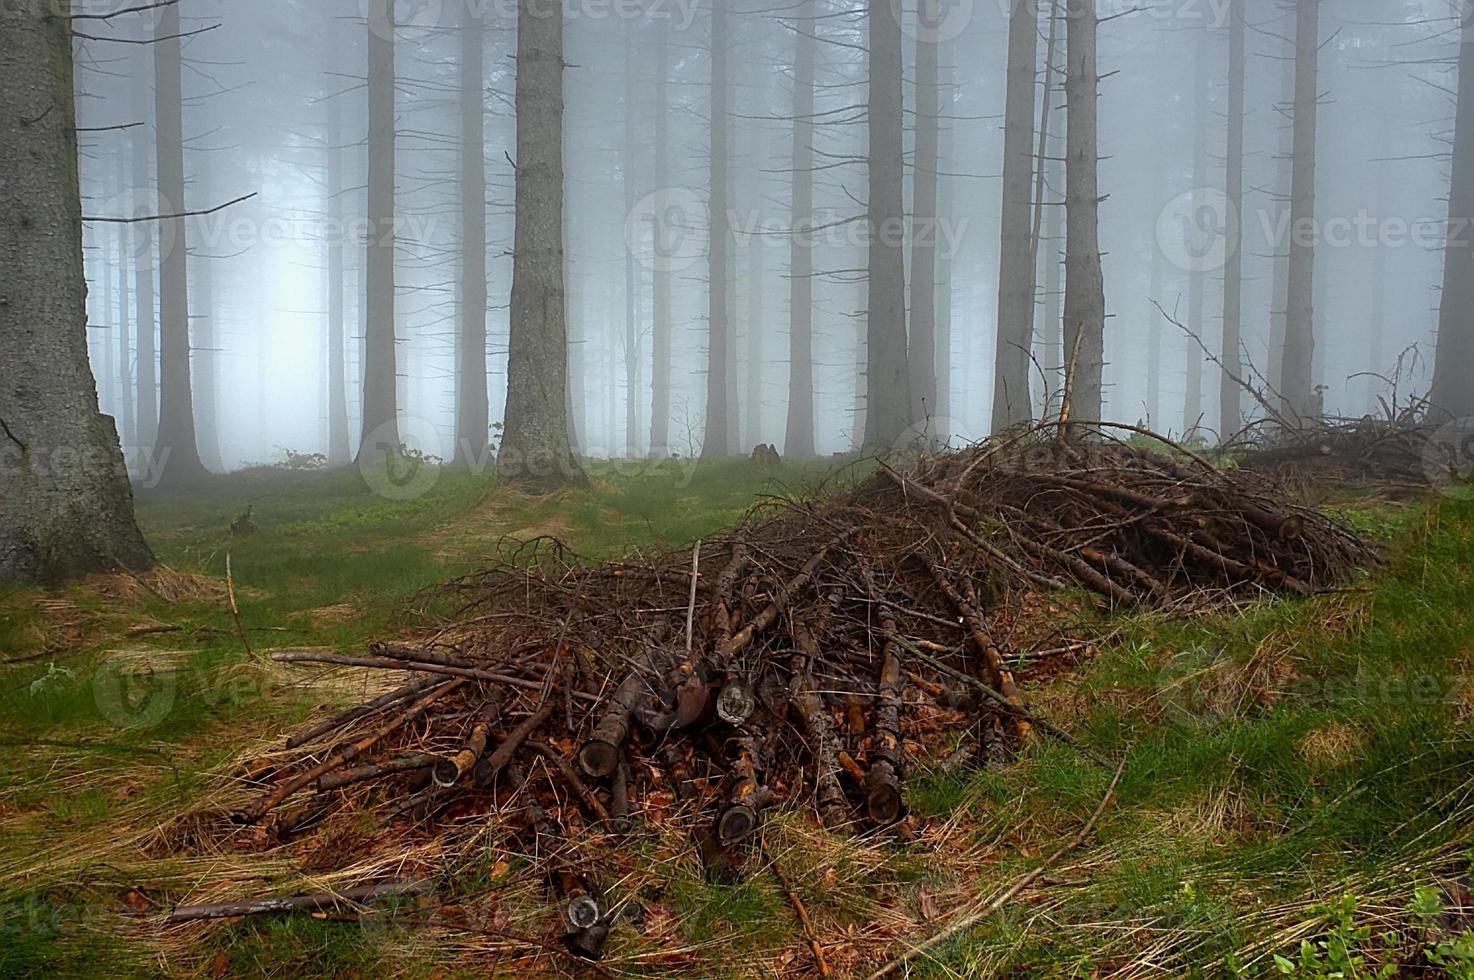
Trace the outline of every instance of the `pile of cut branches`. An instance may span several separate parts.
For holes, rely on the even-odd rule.
[[[1056,590],[1103,605],[1191,609],[1250,596],[1309,593],[1341,586],[1374,555],[1351,531],[1313,510],[1291,504],[1254,473],[1220,469],[1179,446],[1150,451],[1094,430],[1068,444],[1037,430],[949,453],[887,463],[849,491],[811,499],[764,501],[730,532],[687,549],[592,564],[545,539],[523,545],[492,567],[451,584],[440,595],[446,621],[417,644],[375,644],[363,655],[278,653],[277,660],[392,672],[402,686],[289,738],[287,750],[247,769],[257,794],[234,815],[257,838],[273,843],[306,834],[340,814],[373,813],[379,826],[442,835],[447,848],[485,846],[489,828],[537,859],[558,901],[567,941],[582,955],[598,955],[612,916],[599,861],[619,852],[618,841],[653,824],[690,829],[694,848],[714,875],[737,874],[771,808],[807,805],[831,829],[904,827],[907,771],[961,729],[994,755],[1036,738],[1074,739],[1023,702],[1027,680],[1050,667],[1044,634],[1023,625],[1021,611]]]
[[[1416,493],[1457,476],[1460,459],[1436,446],[1440,428],[1417,413],[1402,412],[1351,418],[1322,418],[1292,428],[1266,424],[1242,433],[1225,451],[1242,467],[1264,475],[1285,486],[1379,488],[1396,493]]]

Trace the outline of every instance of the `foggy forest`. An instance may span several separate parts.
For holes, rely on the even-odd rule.
[[[1474,976],[1474,742],[1474,0],[0,0],[0,744],[0,975]]]

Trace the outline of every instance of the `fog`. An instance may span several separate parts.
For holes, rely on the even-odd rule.
[[[159,350],[138,324],[162,319],[139,293],[174,242],[170,223],[106,220],[194,211],[186,227],[194,412],[203,462],[220,471],[331,451],[334,316],[341,316],[344,427],[353,453],[361,435],[366,290],[369,38],[392,33],[395,51],[395,317],[401,434],[418,449],[447,458],[455,452],[457,385],[483,383],[456,370],[463,295],[462,140],[469,106],[462,90],[463,25],[473,24],[484,52],[483,93],[487,294],[485,380],[494,431],[504,412],[512,271],[516,12],[509,0],[397,2],[391,28],[356,0],[181,0],[185,201],[156,198],[155,45],[119,42],[153,38],[160,8],[90,22],[76,44],[91,355],[103,411],[115,417],[135,476],[150,476],[139,348]],[[707,400],[712,113],[712,2],[726,3],[729,92],[726,105],[731,340],[727,398],[735,452],[767,442],[788,453],[795,125],[812,121],[813,219],[810,223],[815,451],[826,456],[860,446],[866,405],[867,5],[842,0],[567,0],[566,23],[565,227],[571,424],[579,453],[591,457],[702,452]],[[1243,214],[1225,199],[1228,80],[1228,0],[1099,0],[1100,235],[1106,300],[1103,416],[1215,440],[1241,424],[1219,418],[1219,372],[1187,330],[1220,351],[1226,255],[1243,255],[1242,354],[1254,373],[1272,380],[1277,271],[1289,250],[1288,163],[1295,13],[1277,0],[1246,0]],[[1315,188],[1315,379],[1327,413],[1354,417],[1427,388],[1438,321],[1458,40],[1448,0],[1337,0],[1321,7]],[[907,226],[905,248],[927,233],[936,243],[938,393],[929,425],[955,440],[983,438],[993,426],[1009,0],[952,0],[931,27],[897,0],[903,23],[906,215],[914,213],[918,42],[938,41],[940,146],[936,227]],[[1052,21],[1040,17],[1035,127],[1049,97],[1031,375],[1036,416],[1058,395],[1064,358],[1058,338],[1062,286],[1065,27],[1055,23],[1055,73],[1044,70]],[[668,446],[652,446],[659,323],[669,318]],[[795,117],[795,61],[804,38],[814,39],[814,113]],[[85,0],[79,7],[114,14],[128,3]],[[907,306],[918,301],[908,260]]]

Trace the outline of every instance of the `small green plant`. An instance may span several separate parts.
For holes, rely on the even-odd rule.
[[[1462,932],[1451,938],[1439,938],[1424,949],[1424,956],[1430,964],[1443,970],[1454,980],[1474,980],[1474,933]],[[1409,911],[1429,931],[1440,928],[1438,921],[1445,910],[1437,889],[1421,885],[1416,890]]]
[[[52,662],[47,664],[47,673],[33,680],[29,686],[29,694],[34,697],[57,685],[63,680],[75,680],[76,676],[74,671],[68,668],[59,666]]]
[[[1357,900],[1355,896],[1347,894],[1324,910],[1334,918],[1334,925],[1326,937],[1315,942],[1302,940],[1296,961],[1277,953],[1274,958],[1276,967],[1281,975],[1317,980],[1385,980],[1396,975],[1399,968],[1397,962],[1388,962],[1369,972],[1363,948],[1372,938],[1371,927],[1356,925]]]

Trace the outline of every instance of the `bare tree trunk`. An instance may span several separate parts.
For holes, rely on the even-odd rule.
[[[789,369],[788,402],[784,455],[797,459],[815,456],[813,333],[813,255],[812,251],[815,78],[816,46],[815,0],[803,0],[796,23],[794,69],[793,143],[791,158],[792,201],[790,238],[789,341]]]
[[[890,0],[868,0],[867,18],[869,46],[868,254],[865,447],[884,448],[895,444],[911,424],[910,372],[908,362],[905,290],[903,180],[903,60],[901,23]]]
[[[1003,186],[993,409],[991,428],[996,433],[1029,420],[1031,414],[1030,357],[1036,285],[1032,233],[1032,188],[1034,173],[1033,147],[1038,49],[1038,10],[1034,2],[1013,2],[1010,13],[1005,104]]]
[[[1064,263],[1063,248],[1065,233],[1065,209],[1057,204],[1049,206],[1045,224],[1043,254],[1045,258],[1042,344],[1044,373],[1049,393],[1044,415],[1048,415],[1058,407],[1057,401],[1062,393],[1065,359],[1063,336]],[[1056,187],[1060,186],[1062,176],[1061,167],[1056,163],[1052,168]]]
[[[731,346],[728,300],[728,264],[730,247],[728,165],[728,13],[725,3],[713,4],[711,16],[709,245],[708,258],[708,325],[707,401],[702,455],[708,457],[726,457],[734,451],[730,438],[729,377]]]
[[[1098,226],[1099,201],[1097,117],[1098,113],[1097,24],[1095,0],[1081,0],[1068,20],[1066,96],[1068,137],[1066,175],[1066,280],[1064,322],[1064,356],[1068,371],[1069,405],[1063,407],[1070,418],[1098,420],[1103,404],[1102,379],[1103,374],[1105,301]]]
[[[567,407],[568,342],[565,303],[563,121],[564,27],[562,5],[523,0],[518,4],[516,95],[516,181],[514,251],[506,424],[498,458],[499,475],[536,491],[587,481],[570,447]]]
[[[195,338],[192,378],[198,450],[202,461],[208,468],[223,472],[224,466],[220,448],[218,413],[218,351],[213,280],[212,255],[196,253],[192,260],[194,296],[191,307],[192,332]],[[202,198],[211,199],[213,190],[212,169],[209,154],[201,154],[194,182],[197,192]]]
[[[632,459],[639,455],[642,347],[637,312],[639,276],[633,249],[625,248],[625,271],[624,367],[626,379],[625,426],[625,455]],[[636,205],[638,192],[635,180],[636,132],[639,117],[636,106],[636,66],[633,40],[636,22],[632,20],[624,24],[624,137],[621,169],[626,215],[633,214]]]
[[[653,230],[655,237],[652,276],[652,361],[650,455],[662,459],[670,454],[671,376],[672,344],[671,313],[671,273],[663,258],[667,243],[663,240],[666,230],[663,222],[656,220]],[[655,153],[654,176],[656,193],[664,193],[669,184],[669,18],[659,18],[654,98],[655,126]]]
[[[155,271],[154,246],[155,226],[152,222],[127,225],[135,275],[135,292],[137,351],[137,446],[144,452],[151,452],[157,440],[158,418]],[[152,201],[155,196],[141,193],[152,185],[148,134],[152,128],[144,124],[131,137],[135,210],[153,214]],[[134,64],[133,110],[138,120],[145,123],[153,119],[153,106],[142,54]]]
[[[746,343],[747,355],[745,414],[747,437],[743,445],[763,443],[762,389],[763,385],[763,310],[764,242],[760,233],[748,237],[748,251]]]
[[[1198,342],[1205,343],[1205,305],[1206,275],[1199,263],[1189,271],[1188,325],[1194,339],[1182,337],[1185,391],[1182,432],[1185,436],[1197,430],[1203,421],[1203,378],[1204,360]],[[1196,45],[1193,101],[1194,125],[1192,137],[1193,189],[1206,188],[1207,183],[1210,50],[1207,31],[1200,31]]]
[[[1429,398],[1437,413],[1460,418],[1474,416],[1474,329],[1474,141],[1474,25],[1465,24],[1462,36],[1451,182],[1449,222],[1433,386]]]
[[[913,173],[910,354],[912,417],[917,423],[937,416],[936,331],[936,292],[937,264],[940,100],[939,95],[939,42],[937,34],[943,0],[920,0],[915,45],[916,128]],[[928,436],[938,436],[927,426]]]
[[[119,297],[118,338],[119,380],[120,386],[119,409],[120,435],[125,454],[138,445],[137,432],[135,421],[136,397],[133,389],[132,348],[130,337],[131,280],[132,268],[128,247],[128,226],[116,226],[115,246],[117,285]],[[119,164],[120,185],[127,187],[126,170],[120,157]]]
[[[1224,366],[1219,378],[1220,398],[1219,430],[1222,438],[1227,439],[1241,428],[1243,418],[1241,385],[1229,375],[1243,376],[1241,347],[1242,343],[1243,237],[1241,233],[1229,238],[1225,257],[1223,318],[1220,357]],[[1227,118],[1226,189],[1230,221],[1240,221],[1243,214],[1245,81],[1246,65],[1246,25],[1243,0],[1232,0],[1229,11],[1228,92]]]
[[[460,321],[458,335],[456,464],[477,466],[486,458],[489,436],[489,405],[486,356],[487,328],[487,239],[484,92],[485,86],[483,21],[473,4],[461,7],[460,96],[461,124],[460,187],[462,224]]]
[[[344,257],[343,236],[335,233],[327,242],[327,312],[328,462],[332,466],[346,465],[350,459],[346,383]],[[344,137],[342,95],[334,99],[329,112],[326,167],[327,187],[327,209],[331,228],[344,229],[344,189],[342,147]]]
[[[154,454],[161,482],[176,484],[195,482],[207,474],[197,447],[191,375],[191,353],[188,294],[187,221],[181,217],[160,221],[163,236],[160,305],[162,382],[158,439]],[[158,187],[162,214],[177,214],[186,210],[183,137],[182,64],[179,3],[160,9],[154,46]]]
[[[359,460],[376,461],[399,450],[396,292],[395,281],[396,158],[394,0],[368,0],[368,146],[367,225],[369,233],[365,259],[367,318],[364,354],[362,433],[359,449]]]
[[[1308,421],[1320,416],[1320,399],[1314,385],[1314,279],[1315,249],[1311,230],[1316,214],[1316,158],[1320,0],[1297,0],[1294,120],[1292,162],[1291,211],[1285,337],[1281,385],[1285,415],[1293,420]]]
[[[101,414],[87,356],[86,285],[83,272],[82,221],[73,94],[72,41],[69,19],[52,15],[44,4],[0,4],[0,156],[0,364],[4,365],[5,383],[0,385],[0,581],[59,581],[120,566],[142,570],[154,562],[134,520],[132,497],[113,420]]]
[[[934,413],[940,424],[934,433],[938,439],[946,441],[954,434],[950,431],[952,370],[952,260],[951,247],[940,249],[937,259],[936,317],[934,366],[936,395]],[[952,202],[953,198],[952,182],[945,174],[955,158],[955,139],[953,127],[939,124],[938,183],[938,212],[945,221],[953,214]],[[940,115],[948,116],[953,100],[954,72],[949,68],[939,102]]]

